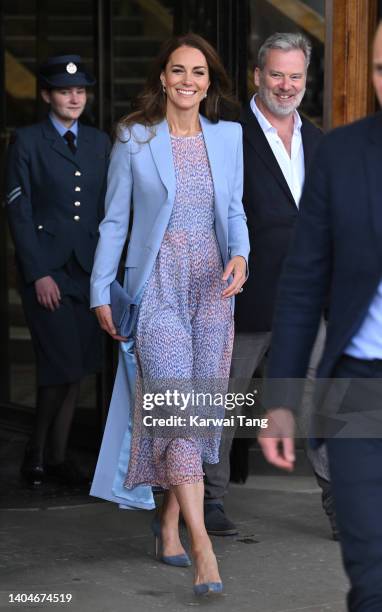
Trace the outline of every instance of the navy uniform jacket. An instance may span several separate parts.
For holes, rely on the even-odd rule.
[[[108,136],[97,129],[79,124],[76,154],[72,153],[62,137],[48,119],[38,124],[16,130],[8,150],[6,178],[6,202],[10,226],[16,249],[17,258],[25,283],[29,284],[42,277],[50,275],[51,271],[64,265],[73,253],[84,270],[90,274],[98,238],[98,225],[103,216],[103,211],[110,143]]]

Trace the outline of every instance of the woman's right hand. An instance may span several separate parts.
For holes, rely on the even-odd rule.
[[[117,331],[113,322],[111,309],[110,305],[100,305],[102,306],[95,307],[94,310],[99,323],[100,327],[110,335],[113,339],[119,341],[124,342],[128,339],[117,334]]]
[[[39,304],[45,308],[53,312],[60,307],[61,295],[60,290],[57,284],[51,276],[47,276],[40,278],[34,282],[36,297]]]

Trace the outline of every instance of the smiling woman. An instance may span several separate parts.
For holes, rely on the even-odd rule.
[[[191,426],[185,431],[147,432],[144,427],[143,395],[153,386],[156,393],[202,385],[228,384],[233,338],[232,300],[245,282],[249,247],[247,226],[241,199],[243,186],[241,126],[223,119],[237,108],[230,95],[230,83],[216,51],[201,36],[190,34],[166,41],[156,61],[136,111],[122,121],[110,164],[105,218],[100,227],[100,236],[92,276],[92,304],[102,328],[121,343],[120,360],[113,396],[91,493],[125,506],[151,509],[153,505],[151,485],[165,489],[164,504],[152,528],[162,544],[161,560],[171,565],[191,565],[179,537],[179,515],[181,511],[189,531],[195,571],[194,590],[196,595],[223,590],[217,563],[204,523],[203,508],[203,463],[218,463],[221,428],[215,427],[204,437],[196,434]],[[130,203],[134,210],[124,285],[131,302],[140,306],[133,338],[124,338],[117,334],[110,307],[110,284],[114,281],[129,226]],[[161,404],[167,417],[172,417],[170,406]],[[213,406],[209,406],[210,417],[217,413]],[[127,391],[134,386],[135,398]]]
[[[176,91],[176,87],[191,93],[183,93],[183,97],[190,96],[198,106],[200,113],[206,117],[209,121],[216,122],[220,119],[235,120],[239,118],[240,110],[238,102],[232,95],[230,81],[217,53],[209,43],[196,34],[192,33],[170,39],[165,42],[154,62],[142,93],[136,99],[136,111],[121,120],[120,127],[128,127],[136,123],[152,125],[166,117],[169,102],[170,106],[175,99],[181,100],[181,95]],[[175,86],[175,94],[166,95],[167,84],[171,88]]]
[[[162,87],[167,96],[167,113],[178,108],[185,111],[199,106],[201,101],[207,97],[207,93],[210,83],[208,66],[205,57],[201,51],[190,47],[182,46],[173,52],[167,65],[161,76]],[[188,135],[184,133],[180,135]]]

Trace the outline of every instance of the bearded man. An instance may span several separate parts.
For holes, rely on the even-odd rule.
[[[235,336],[231,372],[231,391],[245,393],[252,377],[266,356],[271,343],[273,313],[279,279],[297,217],[305,175],[316,147],[322,136],[321,131],[305,118],[301,118],[297,110],[305,94],[307,74],[311,53],[311,43],[302,33],[276,33],[268,38],[259,49],[254,78],[257,91],[242,114],[244,167],[244,206],[247,217],[251,248],[249,260],[249,276],[244,292],[237,297],[235,316]],[[208,533],[215,535],[234,535],[238,530],[224,513],[224,496],[227,491],[230,475],[230,452],[234,430],[227,427],[222,438],[219,464],[204,466],[206,476],[205,489],[205,521]],[[330,491],[329,476],[325,450],[307,451],[322,492],[323,506],[331,521],[333,536],[337,540],[336,528]],[[320,358],[325,337],[325,328],[322,323],[311,357],[308,378],[314,378],[317,365]]]

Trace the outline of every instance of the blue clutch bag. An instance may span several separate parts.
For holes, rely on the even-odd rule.
[[[133,337],[137,320],[139,307],[137,300],[133,300],[116,279],[110,285],[110,303],[112,314],[112,318],[117,331],[118,335],[128,338]]]

